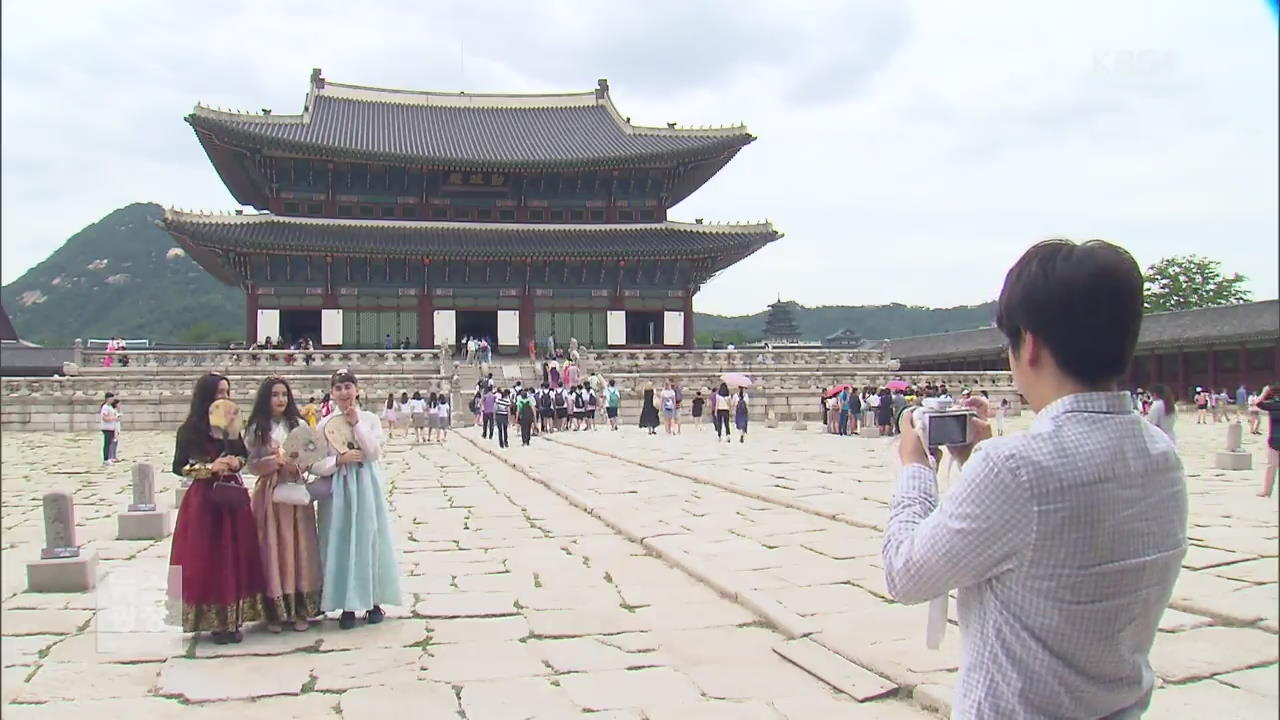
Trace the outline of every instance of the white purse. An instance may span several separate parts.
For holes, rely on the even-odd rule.
[[[304,484],[292,482],[284,482],[276,485],[272,494],[272,500],[276,503],[301,506],[311,504],[312,496]]]

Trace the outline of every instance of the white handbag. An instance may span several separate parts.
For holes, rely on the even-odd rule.
[[[312,497],[306,486],[300,483],[288,482],[276,484],[272,494],[272,500],[276,503],[301,506],[310,504]]]

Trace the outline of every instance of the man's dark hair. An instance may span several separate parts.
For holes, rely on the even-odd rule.
[[[1033,333],[1049,350],[1063,373],[1093,388],[1115,380],[1125,374],[1137,342],[1143,314],[1143,278],[1139,266],[1127,250],[1098,239],[1079,244],[1055,238],[1041,242],[1029,249],[1008,272],[997,306],[996,323],[1016,355],[1020,350],[1025,332]]]

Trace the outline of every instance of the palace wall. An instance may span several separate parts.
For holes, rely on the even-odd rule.
[[[266,376],[277,375],[289,381],[300,404],[313,394],[318,400],[328,388],[328,377],[335,368],[349,368],[359,376],[367,408],[378,414],[388,393],[451,392],[456,425],[470,423],[467,402],[479,376],[491,371],[500,386],[510,386],[519,378],[527,387],[541,383],[541,368],[525,358],[499,356],[491,367],[466,366],[435,351],[315,351],[308,366],[302,354],[283,351],[133,351],[129,367],[101,367],[101,353],[80,352],[84,367],[67,366],[68,376],[52,378],[4,378],[0,407],[0,430],[89,431],[98,429],[97,413],[106,391],[122,396],[123,430],[173,430],[186,416],[192,383],[201,373],[215,371],[228,375],[234,396],[247,414],[255,390]],[[623,394],[620,420],[628,425],[638,422],[640,398],[649,382],[658,390],[671,378],[685,389],[687,422],[694,392],[710,393],[725,372],[745,372],[756,382],[751,389],[753,420],[759,426],[772,414],[781,422],[821,421],[820,390],[844,383],[875,386],[899,377],[908,381],[944,383],[955,393],[964,387],[989,393],[993,403],[1009,398],[1014,415],[1021,407],[1009,373],[965,371],[929,373],[897,373],[878,351],[852,350],[584,351],[581,357],[584,376],[594,370],[617,383]]]

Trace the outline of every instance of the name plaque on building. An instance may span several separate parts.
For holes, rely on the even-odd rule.
[[[685,297],[685,291],[681,290],[669,290],[667,294],[669,298],[670,297],[676,298]]]
[[[275,295],[275,288],[271,287],[259,287],[255,289],[257,295]]]
[[[641,292],[637,289],[622,289],[622,297],[639,297]]]
[[[340,295],[352,295],[350,296],[358,295],[358,288],[352,287],[342,287],[338,289]]]
[[[515,297],[520,295],[521,293],[519,289],[509,288],[504,288],[499,290],[499,296],[508,297]]]
[[[452,296],[454,293],[452,288],[435,288],[432,293],[437,296]]]
[[[533,289],[534,296],[539,296],[546,297],[553,296],[553,290],[544,288],[537,288]]]
[[[305,295],[324,295],[324,288],[318,287],[309,287],[305,288]]]
[[[399,296],[417,296],[417,288],[399,288],[398,291]]]
[[[591,297],[609,297],[609,291],[604,289],[591,289]]]

